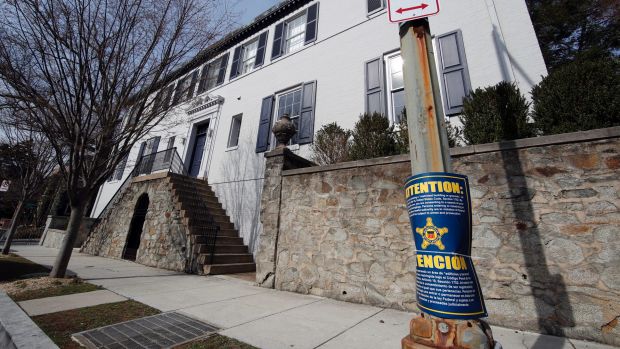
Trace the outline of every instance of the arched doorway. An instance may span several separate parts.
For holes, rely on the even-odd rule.
[[[135,261],[140,243],[141,236],[144,223],[149,204],[149,199],[148,194],[145,193],[140,196],[136,204],[130,226],[122,258],[125,259]]]

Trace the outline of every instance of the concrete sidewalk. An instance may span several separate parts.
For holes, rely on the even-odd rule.
[[[394,310],[337,301],[324,298],[277,291],[254,286],[249,282],[225,276],[201,276],[182,274],[143,266],[135,263],[74,253],[69,268],[83,279],[106,288],[122,296],[133,299],[163,311],[176,310],[222,328],[221,334],[238,339],[254,346],[267,349],[290,348],[400,348],[400,341],[408,332],[408,323],[414,314]],[[493,327],[494,335],[506,349],[613,348],[600,344]],[[51,265],[55,258],[57,250],[33,246],[15,246],[16,253],[37,263]]]

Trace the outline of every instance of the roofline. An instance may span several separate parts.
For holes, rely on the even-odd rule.
[[[159,89],[181,77],[213,58],[244,40],[259,32],[282,18],[314,0],[286,0],[272,7],[255,18],[251,23],[232,32],[200,52],[196,56],[179,68],[173,71],[161,80],[161,82],[157,84]]]

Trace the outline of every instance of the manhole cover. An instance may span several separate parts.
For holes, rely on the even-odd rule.
[[[174,312],[170,312],[103,327],[74,334],[73,338],[88,348],[123,349],[138,349],[147,348],[152,349],[169,348],[209,334],[218,330],[217,328],[184,315]]]

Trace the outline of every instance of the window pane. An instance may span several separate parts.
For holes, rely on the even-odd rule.
[[[392,89],[398,89],[404,87],[403,80],[403,74],[402,70],[403,66],[403,61],[400,55],[390,59],[390,70],[392,81]]]
[[[380,92],[375,93],[367,95],[368,100],[367,101],[368,107],[368,111],[369,113],[373,113],[375,112],[380,113],[382,112],[381,103],[381,99]]]
[[[402,115],[403,110],[405,107],[405,95],[404,90],[397,90],[399,91],[394,91],[392,94],[393,111],[394,119],[395,123],[400,123],[400,119]]]

